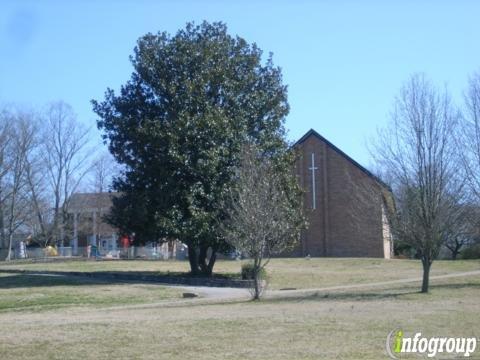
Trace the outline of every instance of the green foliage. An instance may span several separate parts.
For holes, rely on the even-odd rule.
[[[462,251],[461,256],[464,259],[480,259],[480,244],[475,244],[470,246],[469,246]]]
[[[218,232],[218,220],[224,216],[220,204],[231,186],[241,147],[245,142],[254,143],[264,151],[273,154],[287,149],[283,124],[288,111],[287,90],[282,81],[280,69],[273,66],[271,56],[262,65],[262,52],[255,44],[251,45],[241,38],[228,35],[226,24],[204,22],[199,27],[191,23],[171,37],[168,33],[148,34],[139,39],[131,59],[134,69],[131,79],[122,87],[119,95],[108,89],[102,102],[92,101],[94,110],[99,117],[98,126],[103,132],[103,139],[118,162],[124,165],[124,175],[114,180],[113,188],[123,194],[114,200],[114,209],[108,221],[126,232],[135,232],[137,240],[144,241],[167,237],[176,238],[189,245],[189,251],[200,249],[201,259],[189,256],[193,272],[199,266],[204,268],[205,249],[211,247],[214,251],[227,251],[229,247]]]
[[[397,256],[408,258],[414,258],[416,252],[414,248],[413,248],[411,244],[404,242],[402,242],[399,238],[398,240],[394,242],[394,254]]]
[[[244,280],[250,280],[254,279],[254,273],[255,267],[253,263],[252,262],[248,262],[243,264],[242,263],[241,272],[241,278]],[[265,268],[261,268],[259,271],[258,278],[261,280],[265,280],[267,277],[267,273]]]

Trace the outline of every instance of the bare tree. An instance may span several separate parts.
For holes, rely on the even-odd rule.
[[[98,156],[94,161],[91,167],[91,184],[90,186],[95,193],[100,193],[105,192],[109,190],[113,178],[119,174],[119,165],[108,151],[105,151]]]
[[[31,114],[29,121],[34,134],[30,148],[25,157],[25,179],[29,206],[31,210],[31,217],[29,220],[29,225],[35,241],[40,244],[46,246],[48,242],[50,230],[50,226],[52,222],[51,211],[51,206],[49,202],[51,198],[48,187],[46,165],[44,161],[44,154],[45,148],[42,142],[43,138],[40,121],[42,120],[38,115]]]
[[[259,300],[263,289],[259,276],[268,263],[271,257],[281,253],[299,239],[301,227],[305,224],[301,209],[300,194],[297,190],[295,179],[291,171],[279,172],[272,160],[258,153],[254,147],[246,147],[242,154],[241,163],[239,168],[236,188],[231,190],[227,208],[228,218],[221,227],[227,242],[243,253],[249,256],[252,262],[253,288],[252,297]]]
[[[71,107],[61,102],[50,105],[44,114],[38,115],[32,111],[4,109],[0,115],[0,241],[2,246],[8,247],[8,258],[10,258],[14,234],[19,231],[29,233],[43,245],[64,238],[68,201],[71,195],[79,186],[90,166],[89,159],[92,153],[85,150],[89,142],[88,131],[77,121]]]
[[[462,158],[465,169],[470,190],[475,197],[477,203],[480,202],[480,73],[476,73],[470,78],[468,88],[465,94],[465,109],[462,124],[462,130],[459,144],[462,148]]]
[[[5,229],[5,217],[7,193],[5,179],[10,169],[11,165],[9,161],[8,150],[12,139],[11,130],[10,114],[4,109],[0,114],[0,246],[6,246],[7,240]]]
[[[31,221],[31,227],[35,229],[35,240],[42,245],[46,246],[48,242],[51,221],[50,210],[50,205],[48,201],[48,194],[46,180],[46,175],[44,172],[44,167],[38,151],[33,151],[27,155],[25,167],[25,177],[29,193],[29,199],[33,214]]]
[[[469,245],[479,238],[478,235],[480,231],[480,224],[478,220],[478,210],[480,207],[480,72],[474,74],[470,77],[467,89],[464,95],[465,103],[462,119],[461,135],[458,139],[458,147],[461,148],[461,158],[463,163],[467,181],[470,198],[470,205],[466,214],[469,233],[469,237],[465,239],[466,243],[465,245]]]
[[[91,154],[86,148],[89,142],[89,129],[84,128],[77,120],[75,115],[72,109],[69,105],[62,102],[58,102],[50,105],[47,110],[45,116],[45,129],[42,140],[43,150],[43,159],[46,169],[47,179],[50,189],[53,202],[53,210],[51,231],[49,235],[49,240],[63,240],[64,236],[64,229],[63,225],[67,223],[67,215],[68,201],[72,193],[76,191],[81,181],[89,169],[88,159]]]
[[[19,112],[11,115],[12,125],[12,140],[10,145],[9,154],[11,162],[10,172],[7,177],[9,182],[7,201],[7,207],[4,226],[8,240],[8,251],[6,260],[11,260],[11,251],[13,243],[13,236],[16,230],[26,222],[30,213],[25,188],[26,187],[25,176],[26,158],[34,142],[35,130],[29,121],[31,117],[29,114]]]
[[[396,197],[397,212],[391,220],[396,240],[410,245],[415,249],[422,262],[423,272],[422,292],[428,292],[430,267],[436,257],[456,214],[456,210],[452,203],[460,203],[463,192],[463,183],[458,172],[458,158],[454,140],[458,125],[459,115],[452,105],[447,91],[440,93],[421,75],[413,75],[402,89],[396,101],[389,127],[378,133],[378,141],[375,145],[375,157],[387,171],[395,176],[393,186]]]
[[[446,224],[446,228],[444,242],[444,246],[450,251],[452,260],[456,260],[462,249],[470,244],[474,243],[474,239],[476,238],[477,234],[476,228],[478,227],[478,210],[474,203],[451,203],[451,212],[450,223]]]

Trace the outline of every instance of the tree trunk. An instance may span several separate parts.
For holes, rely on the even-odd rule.
[[[206,258],[207,258],[208,247],[203,246],[201,245],[199,249],[198,259],[198,263],[200,270],[202,274],[206,274],[207,270]]]
[[[200,248],[198,259],[198,262],[202,275],[210,277],[212,275],[213,271],[213,267],[215,263],[216,259],[216,249],[212,248],[211,249],[211,254],[207,265],[208,252],[209,246],[203,245]]]
[[[422,258],[423,272],[423,277],[421,293],[428,293],[429,285],[429,274],[431,265],[431,261],[428,256],[423,256]]]
[[[198,249],[193,246],[188,246],[188,256],[191,270],[191,274],[195,275],[212,276],[213,270],[214,265],[216,261],[216,249],[212,248],[211,256],[208,258],[208,246],[202,246]],[[207,264],[207,257],[209,262]]]
[[[457,257],[459,253],[459,251],[455,249],[456,250],[452,251],[452,260],[456,260]]]
[[[260,275],[262,259],[258,257],[254,259],[253,264],[253,277],[254,287],[253,300],[260,300],[261,291],[261,287],[260,280],[261,282]]]
[[[46,231],[46,227],[44,221],[38,200],[37,192],[36,192],[34,183],[33,183],[30,165],[29,163],[29,169],[27,173],[27,178],[30,189],[33,204],[34,210],[36,214],[38,222],[40,226],[40,230],[41,234],[40,237],[47,237]]]
[[[260,295],[259,278],[259,271],[256,271],[255,269],[254,280],[253,278],[254,284],[254,293],[253,300],[258,300],[260,299]]]
[[[446,246],[447,248],[451,253],[451,258],[452,260],[456,260],[458,255],[460,254],[460,249],[462,248],[463,244],[457,241],[454,243],[456,244],[451,246],[447,244]]]
[[[213,273],[213,268],[216,261],[216,250],[212,248],[212,253],[210,257],[207,269],[209,275],[210,277]]]
[[[8,236],[8,251],[6,260],[9,261],[11,260],[11,250],[13,243],[14,222],[15,212],[16,196],[16,192],[15,187],[12,193],[11,197],[12,195],[11,202],[9,208],[9,216],[7,228]]]
[[[192,275],[198,275],[200,271],[198,262],[198,258],[196,249],[193,245],[189,245],[188,248],[188,257],[190,265]]]
[[[454,250],[452,254],[452,260],[456,260],[458,255],[459,255],[461,247],[464,245],[462,244],[457,242],[457,243]]]
[[[12,260],[11,259],[12,247],[13,238],[13,234],[11,232],[9,235],[8,245],[8,249],[7,256],[5,260],[8,261]]]
[[[3,204],[1,201],[2,193],[0,187],[0,244],[2,247],[5,246],[6,242],[5,230],[4,221],[4,213]]]

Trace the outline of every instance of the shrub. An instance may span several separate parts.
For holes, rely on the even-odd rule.
[[[254,276],[253,270],[254,268],[253,263],[249,262],[242,265],[241,270],[241,276],[242,280],[252,280]],[[262,268],[259,275],[259,279],[266,279],[266,269]]]
[[[461,256],[464,259],[479,259],[480,257],[480,244],[476,244],[468,247],[463,250]]]

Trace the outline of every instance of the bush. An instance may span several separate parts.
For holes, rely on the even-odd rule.
[[[253,280],[254,276],[253,270],[254,268],[253,263],[249,263],[242,264],[241,271],[241,276],[242,280]],[[259,279],[266,279],[266,269],[262,268],[259,275]]]
[[[476,245],[472,245],[464,249],[461,254],[462,259],[479,259],[480,257],[480,244],[474,244]]]

